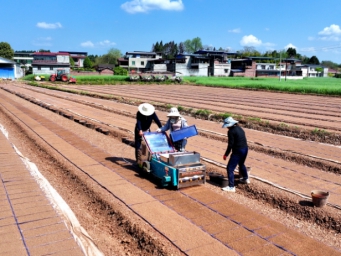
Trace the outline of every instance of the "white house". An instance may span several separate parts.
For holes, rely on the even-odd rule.
[[[179,75],[184,76],[229,76],[231,71],[231,63],[229,59],[228,60],[228,55],[234,55],[234,53],[229,53],[222,51],[199,50],[193,54],[183,54],[177,55],[175,60],[176,62],[175,68],[175,72]],[[169,66],[172,67],[172,65]],[[167,69],[170,70],[170,68]]]
[[[166,71],[166,66],[164,63],[164,59],[163,61],[162,56],[160,53],[152,52],[134,51],[132,52],[126,52],[126,54],[125,58],[121,59],[119,59],[119,65],[122,67],[127,68],[129,72],[130,71],[141,72],[154,71],[154,67],[157,71],[161,72]],[[155,65],[159,65],[157,66],[155,68]]]
[[[328,68],[325,67],[320,65],[307,64],[303,64],[303,65],[296,66],[296,69],[301,72],[303,77],[328,77]],[[322,71],[319,70],[322,69]]]
[[[32,53],[35,53],[32,51],[15,51],[14,53],[13,60],[17,63],[23,66],[26,66],[26,68],[30,68],[32,66],[33,58]]]
[[[59,53],[68,53],[70,56],[74,61],[75,67],[81,68],[84,67],[84,60],[87,56],[87,52],[78,52],[72,51],[74,52],[66,51],[59,51]]]
[[[33,74],[43,74],[50,75],[56,73],[57,68],[58,69],[63,69],[67,72],[65,73],[70,73],[70,57],[69,53],[64,53],[60,52],[56,53],[50,52],[36,52],[31,55],[33,56],[32,69]]]

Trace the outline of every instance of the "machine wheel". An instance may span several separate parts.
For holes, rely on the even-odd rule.
[[[61,79],[63,82],[67,82],[68,80],[68,79],[67,75],[62,75]]]
[[[146,173],[150,173],[150,166],[149,162],[143,162],[142,166],[142,170]]]
[[[54,76],[50,76],[50,81],[55,82],[56,81],[56,77]]]

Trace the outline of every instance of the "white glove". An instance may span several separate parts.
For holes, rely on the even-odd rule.
[[[161,128],[159,128],[155,131],[157,132],[161,132]]]

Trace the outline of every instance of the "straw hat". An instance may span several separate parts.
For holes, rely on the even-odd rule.
[[[148,103],[143,103],[138,106],[138,108],[139,112],[143,115],[145,116],[149,116],[153,114],[155,110],[154,106]]]
[[[222,128],[231,127],[237,123],[239,122],[235,120],[231,117],[229,117],[224,120],[224,124],[223,124]]]
[[[180,117],[180,113],[179,113],[177,108],[176,107],[172,107],[174,108],[171,108],[169,114],[168,113],[167,117]]]

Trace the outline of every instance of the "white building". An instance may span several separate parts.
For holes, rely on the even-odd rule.
[[[300,71],[302,75],[302,77],[328,77],[328,68],[325,67],[320,65],[307,64],[303,64],[303,65],[296,66],[297,71]]]
[[[65,53],[57,52],[59,53],[47,52],[36,52],[32,54],[33,58],[32,66],[33,70],[32,69],[33,74],[44,74],[48,75],[55,74],[57,69],[63,69],[67,72],[65,73],[70,73],[70,57],[69,53]]]
[[[12,79],[12,80],[20,78],[24,76],[24,73],[19,64],[14,61],[4,58],[0,57],[0,79]]]
[[[14,61],[22,66],[24,66],[28,69],[32,66],[33,58],[32,54],[35,52],[31,51],[15,51],[14,54],[13,59]]]
[[[193,54],[181,54],[177,56],[175,60],[176,64],[175,67],[175,71],[177,75],[186,76],[229,76],[231,71],[231,63],[229,59],[228,60],[228,55],[234,55],[234,53],[229,53],[222,51],[199,50]],[[169,71],[171,71],[172,65],[170,65]]]

